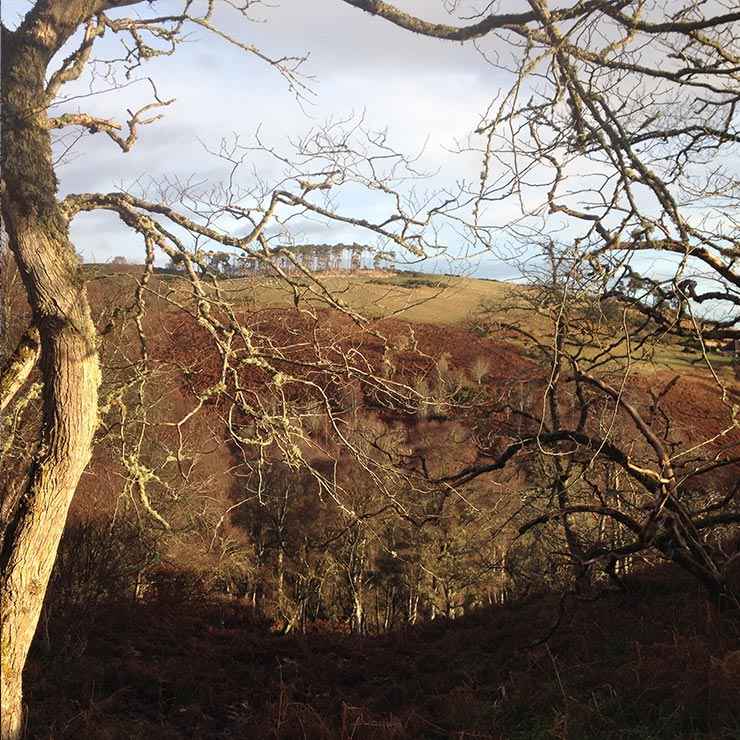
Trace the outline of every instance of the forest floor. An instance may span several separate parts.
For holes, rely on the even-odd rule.
[[[740,612],[711,605],[693,583],[664,567],[627,578],[625,592],[610,590],[591,600],[540,593],[454,620],[439,619],[389,635],[359,637],[329,632],[291,635],[272,634],[243,603],[215,601],[192,584],[163,589],[156,599],[135,604],[105,603],[78,619],[51,619],[46,647],[43,636],[37,641],[27,671],[28,738],[89,738],[94,740],[216,738],[416,739],[422,738],[740,738]]]

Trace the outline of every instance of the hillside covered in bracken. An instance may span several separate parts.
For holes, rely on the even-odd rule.
[[[326,0],[277,4],[260,0],[25,0],[3,5],[0,145],[0,740],[95,738],[695,738],[740,737],[740,10],[736,0],[529,0],[525,2]]]
[[[739,398],[733,358],[643,330],[637,316],[585,304],[573,308],[566,327],[536,289],[467,279],[383,273],[326,275],[343,305],[332,306],[263,278],[214,281],[206,322],[189,285],[177,275],[141,275],[142,267],[86,267],[106,375],[95,453],[75,497],[26,674],[29,738],[304,738],[728,737],[740,732],[740,611],[737,604],[738,430],[732,419]],[[4,465],[21,468],[32,447],[36,401],[31,394],[5,436]],[[656,508],[651,467],[666,449],[676,487]],[[558,356],[574,361],[556,376]],[[20,311],[10,333],[25,325]]]
[[[298,635],[277,635],[245,605],[216,599],[190,580],[179,580],[139,601],[109,601],[77,621],[71,617],[52,619],[35,646],[27,675],[29,698],[29,737],[110,739],[159,738],[166,740],[241,738],[384,739],[451,738],[732,738],[740,734],[740,626],[737,615],[709,605],[694,583],[664,567],[625,580],[625,593],[612,590],[590,600],[541,592],[482,609],[453,621],[444,618],[368,638],[318,630]]]

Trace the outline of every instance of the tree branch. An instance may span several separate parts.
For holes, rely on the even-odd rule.
[[[129,152],[138,139],[137,126],[149,124],[162,118],[162,114],[144,118],[140,116],[154,109],[170,105],[175,99],[164,101],[158,100],[143,107],[134,113],[129,110],[130,117],[127,123],[129,133],[126,139],[115,132],[122,130],[122,125],[110,120],[99,118],[80,113],[74,114],[64,114],[58,117],[49,119],[49,129],[58,129],[74,125],[84,127],[92,134],[104,133],[119,146],[123,153]]]
[[[41,349],[39,333],[37,327],[32,324],[23,335],[16,349],[0,371],[0,413],[8,406],[25,382],[39,359]]]

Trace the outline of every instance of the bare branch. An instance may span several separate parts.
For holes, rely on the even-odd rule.
[[[4,411],[26,381],[36,364],[40,356],[40,341],[38,329],[33,324],[24,333],[15,351],[0,371],[0,412]]]
[[[134,113],[129,111],[130,117],[127,122],[129,134],[126,138],[116,133],[122,129],[121,125],[114,121],[98,118],[81,113],[73,114],[69,113],[49,119],[49,128],[54,129],[59,129],[69,126],[80,126],[86,129],[92,134],[103,133],[116,143],[124,153],[129,152],[138,139],[138,126],[150,124],[162,118],[163,114],[142,118],[143,115],[154,109],[170,105],[175,99],[166,101],[157,101],[146,105]]]

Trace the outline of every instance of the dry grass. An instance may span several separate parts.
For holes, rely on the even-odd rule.
[[[463,322],[481,302],[502,301],[519,288],[504,283],[459,277],[432,276],[424,281],[392,274],[375,276],[343,274],[322,276],[321,281],[329,291],[351,307],[373,317],[394,316],[411,321],[438,324],[457,324]],[[292,291],[275,279],[256,278],[228,280],[221,285],[226,295],[238,304],[249,301],[260,305],[281,307],[293,305],[294,297]],[[317,303],[317,299],[307,291],[299,291],[302,299],[310,303]]]
[[[519,324],[547,343],[553,330],[545,316],[532,308],[526,296],[527,287],[517,284],[465,277],[365,271],[357,274],[343,272],[318,276],[327,291],[355,310],[374,318],[391,316],[411,322],[444,325],[466,325],[482,305],[489,306],[502,323]],[[730,380],[733,375],[732,359],[708,347],[705,359],[700,350],[669,335],[641,348],[633,340],[630,347],[625,343],[618,351],[625,358],[611,367],[614,372],[626,363],[629,352],[635,353],[630,358],[641,375],[670,370],[681,372],[705,371],[707,358],[723,379]],[[264,307],[286,308],[295,306],[295,292],[278,278],[252,277],[223,280],[219,282],[220,297],[236,306],[253,305]],[[125,271],[111,274],[110,266],[87,266],[91,277],[90,293],[102,290],[103,295],[130,293],[136,274],[136,267],[129,265]],[[174,289],[174,294],[184,295],[191,293],[185,280],[171,275],[156,275],[150,287],[163,295]],[[600,348],[624,332],[622,317],[617,317],[614,327],[604,323],[602,339],[584,351],[584,358],[594,357]],[[298,288],[299,301],[306,307],[320,305],[320,299],[307,288]],[[522,340],[518,343],[526,348],[527,342]]]

